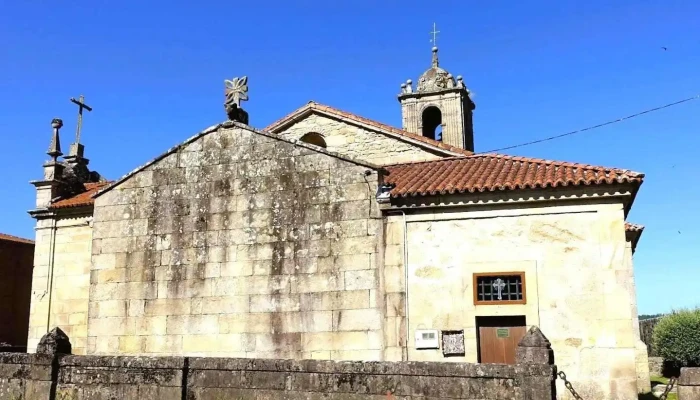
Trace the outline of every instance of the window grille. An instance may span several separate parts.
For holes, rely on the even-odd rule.
[[[524,277],[524,273],[508,273],[506,274],[475,274],[474,279],[474,286],[475,304],[494,303],[515,303],[524,304],[525,300]]]

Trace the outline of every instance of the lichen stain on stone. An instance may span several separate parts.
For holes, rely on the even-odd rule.
[[[565,344],[569,346],[575,347],[579,347],[582,343],[582,339],[578,338],[568,338],[565,340]]]
[[[551,223],[543,223],[541,224],[533,224],[530,229],[529,236],[533,242],[547,242],[568,243],[574,241],[580,241],[584,239],[568,229],[563,228]]]
[[[427,266],[416,269],[415,276],[422,278],[435,279],[444,278],[444,270],[440,268],[431,266]]]

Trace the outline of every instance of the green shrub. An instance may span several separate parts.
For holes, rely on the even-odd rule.
[[[700,309],[691,310],[675,311],[673,313],[661,318],[655,327],[652,336],[652,345],[657,354],[662,357],[667,361],[677,366],[700,366]]]

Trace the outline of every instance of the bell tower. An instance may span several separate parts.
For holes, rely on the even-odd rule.
[[[401,92],[398,97],[402,111],[402,125],[404,130],[446,143],[473,152],[474,146],[472,115],[476,105],[470,98],[469,93],[460,75],[455,80],[451,74],[439,67],[438,52],[437,47],[432,47],[432,66],[420,76],[415,91],[411,79],[401,85]]]

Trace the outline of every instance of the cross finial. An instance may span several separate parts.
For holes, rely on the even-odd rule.
[[[81,94],[78,100],[71,98],[70,101],[78,105],[79,109],[76,132],[76,138],[75,143],[78,144],[80,143],[80,138],[82,122],[83,109],[86,109],[88,111],[92,111],[92,108],[85,103],[85,97]]]
[[[436,23],[434,23],[433,29],[434,30],[430,32],[432,35],[431,43],[433,44],[433,47],[437,47],[437,34],[441,32],[436,29]]]

